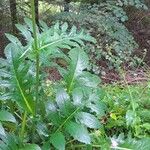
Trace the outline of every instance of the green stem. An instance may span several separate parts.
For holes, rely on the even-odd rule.
[[[21,140],[23,141],[25,129],[26,122],[27,114],[27,113],[26,110],[23,116],[21,129],[20,136]]]
[[[35,111],[35,116],[36,114],[37,105],[39,98],[39,93],[38,95],[39,91],[39,67],[40,69],[39,64],[39,55],[38,42],[36,30],[36,26],[35,13],[35,4],[34,6],[35,0],[31,0],[31,4],[32,18],[33,31],[34,43],[34,49],[36,56],[36,89],[35,87],[36,96]]]
[[[39,99],[39,72],[40,68],[39,61],[39,55],[38,40],[36,30],[36,26],[35,11],[35,0],[31,0],[31,5],[32,21],[33,30],[34,44],[34,49],[36,56],[36,79],[35,92],[36,96],[35,94],[35,109],[33,117],[33,121],[32,134],[32,141],[34,141],[34,137],[36,122],[37,106]]]
[[[69,118],[70,120],[74,115],[80,108],[79,106],[66,120],[59,126],[55,133],[59,131],[66,123],[68,120],[69,122]]]

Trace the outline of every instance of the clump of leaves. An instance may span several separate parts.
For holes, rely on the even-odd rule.
[[[35,40],[33,37],[32,23],[30,19],[25,19],[25,25],[18,24],[16,26],[27,41],[27,45],[23,46],[16,36],[5,34],[10,41],[5,50],[6,59],[1,59],[0,72],[1,85],[0,92],[1,107],[0,116],[1,126],[0,135],[1,133],[0,139],[2,149],[35,149],[39,149],[43,144],[43,148],[48,149],[53,146],[57,149],[65,149],[65,147],[69,147],[69,143],[74,139],[85,144],[91,144],[92,142],[90,134],[93,129],[99,129],[103,127],[99,120],[105,114],[105,106],[101,100],[101,91],[99,87],[100,81],[99,77],[87,71],[89,63],[89,58],[83,49],[84,45],[84,41],[95,42],[95,39],[83,31],[77,32],[75,25],[69,30],[67,23],[64,23],[61,27],[58,23],[50,28],[45,23],[41,21],[40,24],[42,32],[40,34],[38,27],[36,27],[37,39],[37,50],[35,48]],[[62,77],[62,79],[53,86],[52,96],[48,96],[44,91],[45,90],[42,83],[46,80],[45,75],[41,69],[48,66],[55,66],[59,71]],[[37,51],[39,56],[39,93],[36,93],[35,88],[37,84],[36,68],[37,62],[36,64]],[[60,58],[66,61],[68,65],[64,68],[57,64],[57,62],[52,61],[57,58]],[[10,142],[9,138],[13,138],[14,139]],[[64,49],[67,51],[64,54]],[[36,99],[38,95],[38,102]],[[26,144],[31,143],[33,144]]]

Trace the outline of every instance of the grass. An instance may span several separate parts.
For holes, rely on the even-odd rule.
[[[105,127],[107,129],[107,133],[112,135],[117,134],[119,135],[122,131],[124,134],[128,133],[130,128],[132,128],[133,134],[138,137],[145,136],[149,136],[150,134],[149,130],[150,124],[150,116],[149,118],[150,110],[150,83],[138,83],[140,84],[128,85],[118,85],[120,84],[104,85],[103,87],[105,94],[104,100],[106,103],[108,108],[108,112],[107,121]],[[132,109],[132,103],[131,99],[133,99],[133,102],[135,106],[135,110],[136,117],[130,119],[136,120],[136,122],[133,126],[132,123],[128,126],[127,125],[127,112]]]

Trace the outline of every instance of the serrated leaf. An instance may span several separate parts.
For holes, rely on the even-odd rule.
[[[83,93],[81,88],[75,88],[72,92],[73,101],[74,105],[80,105],[82,103]]]
[[[89,60],[87,55],[83,50],[76,48],[74,49],[73,49],[69,52],[69,56],[71,60],[70,63],[70,65],[68,69],[69,70],[67,75],[66,75],[65,79],[68,85],[67,84],[68,88],[67,86],[67,90],[69,93],[72,89],[73,88],[75,79],[77,79],[78,76],[82,74],[83,70],[87,68],[88,66]]]
[[[77,29],[76,26],[72,26],[71,30],[70,35],[72,35],[76,34]]]
[[[50,140],[54,147],[59,150],[65,150],[65,145],[66,141],[65,143],[65,138],[63,134],[61,132],[57,132],[53,134],[52,134],[50,138]]]
[[[16,120],[14,116],[10,113],[6,111],[1,110],[0,113],[0,121],[5,122],[9,122],[16,123]]]
[[[76,48],[74,49],[73,49],[69,52],[69,56],[71,59],[71,67],[73,67],[72,69],[75,77],[79,76],[83,70],[87,68],[88,67],[89,59],[87,55],[83,50]],[[70,69],[71,71],[71,68]]]
[[[44,21],[40,20],[39,19],[40,26],[41,26],[43,31],[47,31],[49,29],[47,25]]]
[[[56,97],[56,101],[59,107],[61,108],[66,101],[69,100],[69,96],[66,91],[62,88],[60,88],[57,90]]]
[[[21,46],[22,45],[20,41],[19,42],[18,38],[13,35],[6,33],[5,32],[5,36],[9,39],[8,40],[14,44]]]
[[[84,112],[80,112],[76,115],[76,119],[80,121],[79,122],[90,128],[96,129],[100,128],[101,124],[100,126],[100,121],[93,115],[89,113]]]
[[[132,139],[127,139],[124,143],[119,145],[121,148],[125,148],[133,150],[149,150],[150,146],[150,138],[143,138],[143,139],[136,141],[138,140]]]
[[[88,130],[83,126],[74,122],[69,122],[67,123],[66,123],[65,127],[66,131],[78,141],[86,144],[90,144],[91,143],[91,139],[89,135]]]
[[[78,82],[83,85],[86,86],[94,88],[98,86],[100,83],[100,78],[97,76],[88,72],[83,72],[83,74],[79,77]]]
[[[23,25],[19,24],[16,24],[16,26],[17,28],[26,39],[28,41],[30,41],[32,37],[30,32],[29,32],[27,27]]]
[[[91,109],[91,112],[95,112],[99,118],[100,117],[101,117],[105,115],[106,107],[106,105],[102,102],[98,101],[94,103],[90,103],[86,106]]]

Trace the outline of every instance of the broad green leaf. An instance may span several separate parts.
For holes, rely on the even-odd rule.
[[[61,114],[58,114],[57,110],[56,112],[50,111],[48,115],[48,120],[50,120],[52,124],[53,124],[58,127],[59,127],[59,126],[63,121],[60,115]]]
[[[82,72],[83,70],[87,68],[89,63],[89,59],[86,53],[81,49],[76,48],[74,49],[73,49],[69,52],[69,56],[71,60],[71,66],[69,66],[74,68],[70,68],[70,72],[71,70],[74,76],[75,77],[79,76]]]
[[[65,139],[64,135],[60,132],[55,132],[57,133],[52,134],[50,138],[50,140],[54,147],[59,150],[65,150]]]
[[[100,117],[101,117],[105,115],[106,107],[107,106],[103,103],[104,102],[98,101],[94,103],[91,103],[87,104],[87,107],[91,109],[91,112],[95,112],[99,118]]]
[[[69,101],[69,96],[66,91],[62,88],[60,88],[57,90],[56,97],[56,101],[59,107],[61,108],[68,99]]]
[[[88,72],[83,72],[83,74],[79,77],[78,82],[83,85],[86,86],[94,88],[98,86],[100,83],[100,78],[99,77]]]
[[[16,120],[14,116],[10,113],[6,111],[1,110],[0,113],[0,121],[5,122],[9,122],[16,123]]]
[[[73,101],[74,105],[81,105],[82,103],[83,93],[81,88],[75,88],[72,92]]]
[[[88,130],[83,126],[77,123],[73,122],[68,122],[67,124],[66,122],[65,128],[68,133],[72,136],[73,136],[73,138],[80,142],[87,144],[90,144],[91,143],[91,139],[89,135]]]
[[[90,128],[92,128],[96,129],[100,128],[101,124],[100,126],[100,121],[93,115],[89,113],[84,112],[80,112],[76,115],[76,119],[80,121],[80,123],[81,123]]]
[[[58,107],[59,105],[59,110],[62,114],[66,116],[66,117],[74,111],[74,107],[70,100],[70,98],[66,91],[62,88],[59,88],[56,93],[56,100]]]
[[[73,88],[75,79],[77,79],[78,76],[82,74],[82,71],[88,67],[89,60],[87,55],[82,49],[74,48],[76,49],[72,49],[69,53],[69,56],[71,60],[70,62],[69,71],[65,78],[66,78],[67,84],[68,84],[67,89],[67,90],[69,93],[72,89]]]

